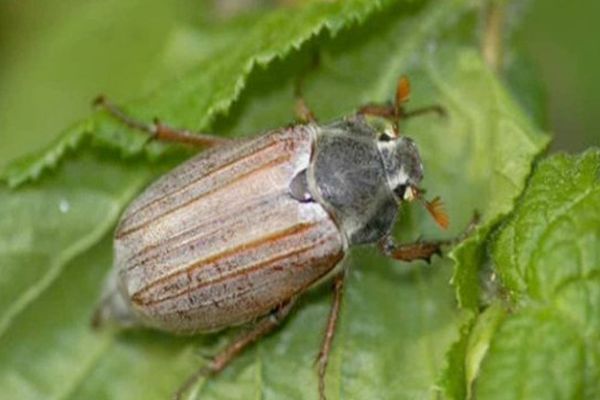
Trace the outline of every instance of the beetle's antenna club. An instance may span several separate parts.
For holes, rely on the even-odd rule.
[[[426,200],[423,196],[425,194],[425,190],[421,189],[416,189],[416,198],[421,201],[424,206],[429,213],[440,228],[447,229],[449,225],[449,218],[447,213],[444,208],[444,204],[439,195],[430,201]]]
[[[424,201],[424,205],[437,224],[443,229],[447,229],[449,225],[449,218],[447,213],[444,208],[444,205],[440,197],[436,197],[430,201]]]
[[[395,104],[396,112],[398,115],[402,112],[401,108],[410,98],[411,88],[409,79],[404,75],[399,78],[396,89],[395,100]]]

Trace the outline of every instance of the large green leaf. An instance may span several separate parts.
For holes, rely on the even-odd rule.
[[[320,65],[305,78],[307,101],[323,121],[345,115],[366,101],[380,101],[391,97],[396,79],[403,72],[413,79],[412,107],[438,102],[448,110],[448,118],[431,116],[409,121],[402,128],[419,142],[426,167],[426,187],[446,200],[452,223],[448,237],[461,231],[476,208],[483,212],[486,224],[506,212],[522,188],[532,160],[547,140],[529,123],[477,54],[473,16],[479,12],[467,0],[386,3],[366,1],[309,3],[292,12],[285,10],[246,19],[224,36],[212,55],[189,55],[190,71],[127,109],[144,120],[157,116],[175,125],[239,135],[284,125],[291,120],[293,83],[317,50],[321,56]],[[154,162],[143,156],[144,138],[99,113],[70,129],[50,148],[4,170],[4,178],[17,189],[0,188],[1,212],[8,217],[0,219],[0,385],[5,398],[165,398],[203,360],[195,354],[198,347],[214,352],[236,332],[186,339],[146,331],[123,334],[91,331],[88,321],[111,263],[110,232],[119,212],[142,186],[185,155],[180,152],[165,152],[165,147],[154,143],[149,150]],[[450,261],[437,259],[430,268],[419,262],[412,266],[391,262],[369,250],[355,251],[350,260],[352,268],[341,321],[327,377],[329,398],[436,398],[435,382],[449,344],[457,337],[460,318],[448,281],[451,273]],[[199,382],[197,398],[241,399],[250,396],[270,398],[315,398],[317,385],[313,363],[327,314],[328,292],[324,286],[306,296],[279,332],[262,341],[215,380]],[[405,239],[441,236],[424,211],[412,206],[405,210],[398,232]],[[165,54],[176,54],[187,45],[193,53],[205,35],[187,32]],[[463,285],[466,294],[476,299],[478,287]],[[469,273],[476,274],[476,264],[471,262]]]
[[[100,92],[106,92],[118,99],[139,97],[141,89],[161,80],[165,76],[154,72],[165,62],[164,50],[187,25],[180,18],[185,6],[202,16],[205,3],[191,0],[176,0],[168,2],[160,0],[50,0],[42,2],[9,0],[0,2],[0,99],[0,168],[18,157],[45,146],[67,125],[88,115],[92,98]],[[218,36],[211,34],[211,41],[204,41],[203,47],[219,43]],[[177,65],[181,58],[169,54],[169,65]],[[173,77],[172,69],[168,76]]]
[[[361,19],[381,6],[385,1],[354,0],[347,2],[315,2],[308,6],[290,10],[284,9],[268,14],[251,24],[244,20],[247,30],[236,28],[238,36],[220,46],[186,73],[185,78],[163,86],[150,96],[127,110],[133,115],[150,120],[160,114],[163,121],[195,129],[206,129],[217,114],[227,111],[244,86],[247,77],[255,65],[265,65],[276,58],[285,56],[305,41],[325,29],[334,34],[344,26]],[[37,176],[46,168],[54,166],[68,148],[76,147],[86,135],[93,134],[95,140],[117,147],[126,154],[137,154],[144,142],[122,134],[115,135],[116,125],[103,114],[96,114],[83,123],[77,124],[66,132],[52,145],[41,153],[25,158],[8,166],[4,172],[4,177],[12,186]]]
[[[496,305],[495,310],[507,308],[511,311],[496,313],[493,324],[482,324],[487,312],[478,317],[477,325],[487,325],[488,332],[481,342],[484,347],[484,352],[474,359],[475,348],[454,348],[455,365],[463,364],[473,371],[470,377],[462,376],[467,392],[479,398],[492,399],[571,398],[592,399],[600,396],[600,246],[600,151],[593,149],[580,156],[556,155],[540,162],[514,212],[500,225],[490,245],[493,265],[502,286],[503,306]],[[476,340],[476,329],[468,329],[463,333],[461,342]],[[465,398],[457,394],[466,389],[454,386],[450,391],[454,398]]]
[[[547,138],[540,136],[534,125],[514,103],[507,100],[507,94],[497,82],[492,79],[488,82],[489,95],[484,103],[473,103],[471,108],[467,108],[463,111],[469,116],[469,121],[479,132],[488,131],[487,143],[481,136],[477,143],[484,141],[483,146],[471,149],[479,158],[467,172],[487,179],[485,206],[482,210],[486,219],[476,234],[459,245],[451,256],[458,264],[452,280],[457,287],[458,298],[461,306],[473,310],[478,310],[481,297],[486,295],[481,293],[482,267],[485,263],[484,242],[490,229],[499,217],[509,212],[512,208],[515,197],[519,194],[530,171],[530,161],[547,143]],[[477,107],[483,107],[477,114],[472,111]],[[492,113],[494,118],[486,118],[481,116]],[[482,163],[486,164],[487,168],[481,169]],[[478,195],[470,190],[468,195]]]
[[[516,307],[516,312],[504,321],[493,339],[475,387],[476,394],[489,399],[504,398],[597,398],[600,393],[600,223],[600,151],[590,150],[579,157],[558,155],[541,162],[530,181],[527,189],[515,212],[502,226],[492,248],[493,259],[499,276]]]

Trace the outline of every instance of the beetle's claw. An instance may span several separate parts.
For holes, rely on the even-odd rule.
[[[471,234],[480,223],[481,221],[481,215],[479,211],[478,210],[474,210],[471,220],[467,229],[468,234]]]
[[[197,349],[196,354],[197,356],[210,363],[214,360],[215,356],[215,354],[209,350],[207,349],[202,348],[198,350]]]
[[[102,313],[101,314],[101,310],[98,306],[94,312],[90,321],[90,325],[92,329],[97,330],[102,326],[103,322]]]
[[[105,95],[103,94],[101,94],[99,95],[93,99],[92,104],[93,107],[100,107],[105,105],[107,100]]]

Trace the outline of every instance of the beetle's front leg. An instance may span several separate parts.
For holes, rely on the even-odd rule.
[[[427,241],[418,240],[417,242],[406,244],[398,244],[389,234],[378,242],[378,246],[384,255],[395,259],[408,262],[418,260],[422,260],[430,262],[432,257],[437,254],[441,256],[442,252],[441,250],[443,246],[449,246],[458,244],[472,233],[478,225],[480,217],[478,212],[474,212],[470,222],[462,233],[455,237],[447,240]]]
[[[103,109],[107,112],[114,118],[129,127],[146,133],[153,139],[166,142],[171,142],[185,144],[203,148],[211,147],[229,142],[232,140],[211,135],[193,132],[186,130],[176,129],[162,123],[157,118],[151,123],[146,123],[135,119],[128,115],[121,108],[110,102],[105,96],[99,96],[94,101],[94,105]]]
[[[244,333],[232,342],[212,359],[207,366],[204,366],[198,370],[186,380],[173,396],[173,400],[178,400],[182,398],[183,394],[189,390],[201,377],[215,375],[221,371],[237,356],[250,345],[276,328],[289,313],[293,306],[295,299],[290,299],[281,305],[254,325],[250,331]]]
[[[317,359],[319,387],[319,397],[321,400],[325,400],[325,375],[329,359],[329,357],[337,324],[339,317],[345,278],[345,271],[343,271],[335,277],[333,284],[333,300],[330,311],[327,325],[325,333]]]
[[[390,236],[385,236],[379,243],[379,248],[383,254],[394,259],[404,261],[424,260],[430,262],[433,255],[441,255],[441,247],[451,243],[451,241],[418,241],[414,243],[404,244],[399,244]]]

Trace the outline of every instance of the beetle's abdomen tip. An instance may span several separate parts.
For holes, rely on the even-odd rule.
[[[91,327],[96,330],[105,328],[108,326],[119,328],[129,328],[141,325],[141,323],[138,317],[132,309],[130,304],[119,290],[109,292],[107,295],[106,294],[97,306],[92,316],[90,323]]]
[[[92,315],[90,322],[90,327],[94,330],[99,330],[102,326],[104,321],[103,320],[102,313],[100,307],[99,308],[98,306]]]
[[[99,304],[94,311],[91,317],[90,322],[90,327],[94,330],[98,331],[103,330],[110,327],[117,328],[121,328],[123,325],[110,308],[103,304]]]
[[[103,299],[96,307],[91,317],[90,321],[90,325],[93,330],[102,330],[108,326],[113,325],[119,326],[120,325],[111,308],[109,302],[108,304],[107,299]]]

